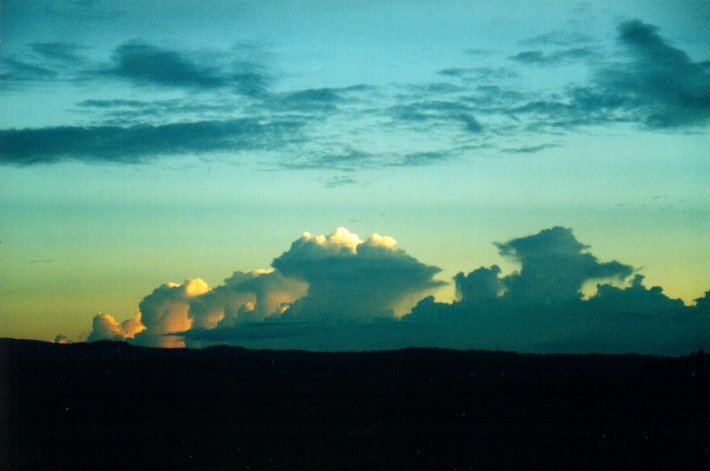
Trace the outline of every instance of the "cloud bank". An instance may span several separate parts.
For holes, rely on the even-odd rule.
[[[136,316],[120,324],[111,316],[102,312],[94,318],[89,340],[124,340],[141,345],[173,347],[199,347],[225,343],[254,348],[291,348],[335,351],[403,348],[408,346],[574,353],[638,353],[678,355],[710,347],[710,290],[692,306],[666,296],[660,287],[645,288],[642,277],[633,267],[616,261],[600,262],[569,228],[555,227],[497,244],[500,255],[516,262],[520,269],[505,275],[497,264],[454,276],[457,299],[451,303],[436,302],[431,294],[444,283],[434,278],[440,268],[425,264],[398,248],[393,237],[374,234],[364,241],[343,227],[326,236],[306,233],[272,262],[273,269],[234,273],[223,285],[211,289],[200,279],[161,285],[141,301]],[[582,287],[596,282],[596,292],[585,300]]]

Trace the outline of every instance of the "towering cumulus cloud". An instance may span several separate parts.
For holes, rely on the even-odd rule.
[[[454,276],[458,299],[451,303],[436,302],[431,292],[444,283],[433,278],[440,269],[422,263],[396,247],[394,238],[374,234],[364,241],[343,227],[327,236],[306,233],[272,263],[273,269],[234,273],[224,284],[211,290],[200,279],[162,285],[144,298],[135,317],[121,324],[108,314],[96,315],[89,340],[125,340],[142,345],[175,347],[232,344],[263,348],[299,348],[321,350],[351,350],[397,348],[413,346],[515,350],[526,352],[635,352],[659,354],[683,354],[710,346],[710,291],[693,306],[685,306],[681,300],[668,298],[660,287],[645,288],[642,277],[632,267],[616,261],[600,262],[569,228],[555,227],[497,244],[500,255],[519,263],[519,269],[505,275],[497,264]],[[596,292],[584,300],[581,288],[596,282]]]
[[[371,319],[377,317],[391,317],[407,299],[441,285],[431,278],[440,270],[436,267],[424,265],[403,251],[394,248],[396,241],[391,237],[374,234],[364,242],[344,228],[339,228],[329,236],[314,236],[308,233],[294,243],[289,250],[273,261],[273,266],[286,276],[302,280],[309,285],[308,295],[297,302],[289,311],[288,315],[324,319]]]
[[[282,314],[294,301],[302,296],[307,291],[307,285],[297,280],[284,277],[281,273],[271,270],[258,270],[251,272],[236,272],[220,286],[202,296],[194,298],[190,305],[190,316],[195,322],[194,327],[200,329],[226,328],[264,320],[270,316],[276,316]]]
[[[149,295],[144,298],[138,307],[142,315],[142,322],[146,329],[135,336],[135,341],[139,344],[152,346],[171,347],[179,347],[184,346],[183,339],[166,335],[171,333],[189,330],[192,326],[192,319],[189,314],[191,300],[208,292],[209,288],[205,282],[199,279],[186,280],[182,285],[174,283],[167,283],[157,288]]]
[[[512,240],[505,243],[496,243],[501,255],[511,257],[522,265],[521,272],[506,277],[503,281],[508,290],[506,296],[524,302],[546,302],[565,301],[577,299],[581,296],[580,290],[583,283],[591,279],[604,279],[615,278],[621,280],[632,273],[632,267],[616,262],[600,263],[592,254],[583,251],[589,247],[578,242],[569,228],[555,227],[542,231],[535,235]]]

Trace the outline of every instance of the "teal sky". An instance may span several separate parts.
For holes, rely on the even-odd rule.
[[[645,283],[690,306],[710,288],[710,154],[708,150],[710,114],[710,8],[705,1],[539,2],[408,2],[144,1],[5,1],[1,3],[0,148],[0,336],[50,340],[60,333],[75,341],[87,338],[96,312],[110,312],[118,321],[131,317],[145,296],[163,283],[199,278],[215,288],[234,272],[267,268],[305,232],[327,235],[344,226],[364,240],[372,233],[393,236],[398,246],[421,263],[441,269],[434,279],[448,284],[421,284],[401,292],[404,314],[426,293],[445,303],[456,299],[454,274],[498,263],[504,276],[519,270],[525,258],[503,257],[496,244],[563,225],[601,261],[617,260],[645,276]],[[290,267],[295,277],[317,286],[311,273]],[[629,286],[631,274],[618,272],[615,286]],[[594,294],[592,278],[579,279],[587,296]]]

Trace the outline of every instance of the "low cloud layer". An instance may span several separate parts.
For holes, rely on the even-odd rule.
[[[645,287],[642,276],[632,267],[616,261],[600,262],[569,228],[555,227],[497,244],[500,255],[516,262],[520,269],[505,275],[497,265],[457,274],[454,280],[458,297],[453,303],[437,303],[431,294],[444,283],[434,278],[440,269],[422,263],[397,247],[394,238],[374,234],[364,241],[343,227],[327,236],[306,233],[272,263],[274,269],[235,273],[222,285],[211,289],[200,279],[162,285],[144,298],[135,317],[119,324],[111,315],[101,313],[94,318],[89,340],[123,340],[142,345],[172,347],[230,344],[256,348],[295,348],[313,350],[360,350],[402,348],[410,346],[510,350],[525,352],[632,352],[675,355],[710,348],[710,290],[692,306],[685,306],[681,300],[668,298],[660,287]],[[596,291],[585,300],[582,295],[583,286],[596,282]]]

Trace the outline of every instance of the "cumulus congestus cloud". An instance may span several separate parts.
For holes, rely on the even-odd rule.
[[[309,287],[307,296],[298,301],[286,314],[293,316],[303,316],[323,318],[371,319],[377,317],[391,317],[403,301],[410,297],[443,284],[432,279],[440,271],[437,267],[425,265],[395,247],[396,242],[392,237],[373,234],[364,242],[356,235],[343,228],[339,228],[329,236],[314,236],[308,233],[294,243],[289,250],[273,261],[273,266],[284,275],[305,281]]]
[[[535,235],[511,240],[505,243],[497,243],[500,254],[512,258],[521,264],[521,272],[512,274],[500,280],[507,289],[506,296],[524,302],[549,302],[573,300],[581,297],[581,288],[586,281],[596,279],[614,279],[622,280],[632,273],[633,268],[615,261],[601,263],[590,253],[585,251],[588,247],[578,242],[569,228],[556,227],[542,231]]]
[[[306,233],[273,262],[273,269],[234,273],[224,284],[212,289],[199,279],[161,285],[141,301],[136,316],[121,324],[108,314],[96,315],[89,340],[126,340],[140,345],[176,347],[230,344],[261,348],[298,348],[314,350],[357,350],[425,346],[509,350],[529,352],[635,352],[657,354],[683,354],[710,346],[710,291],[692,307],[665,295],[661,287],[645,287],[641,276],[631,266],[615,261],[601,261],[589,252],[589,246],[578,241],[570,228],[555,227],[497,244],[501,256],[513,258],[521,267],[505,275],[497,264],[454,276],[458,298],[451,303],[437,302],[431,294],[444,283],[434,278],[440,268],[424,264],[398,247],[392,237],[374,234],[364,241],[343,227],[326,236]],[[581,293],[583,285],[597,282],[597,291],[584,300]]]

